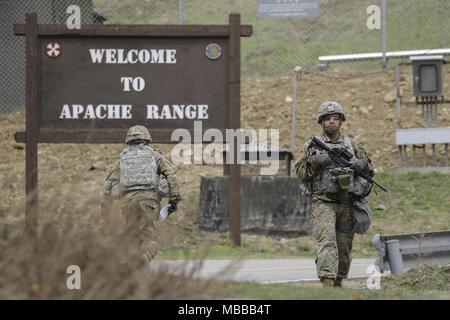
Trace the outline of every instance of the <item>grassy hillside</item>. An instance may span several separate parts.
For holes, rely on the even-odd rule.
[[[381,51],[381,31],[367,29],[367,7],[374,4],[380,5],[382,1],[362,0],[320,0],[320,17],[313,18],[257,19],[257,1],[241,0],[184,0],[183,5],[183,24],[228,24],[228,13],[237,12],[241,13],[241,24],[252,24],[254,32],[252,37],[242,39],[242,68],[243,76],[254,76],[279,74],[291,70],[297,65],[310,69],[315,69],[318,62],[317,57],[324,55],[358,53]],[[387,10],[388,50],[406,50],[440,48],[449,46],[447,35],[450,29],[448,14],[450,10],[450,2],[442,0],[414,1],[388,1]],[[95,10],[107,18],[106,23],[135,24],[177,24],[179,20],[179,12],[178,1],[99,0],[94,0]],[[380,68],[380,61],[361,64],[366,68]],[[360,64],[350,64],[355,66]]]

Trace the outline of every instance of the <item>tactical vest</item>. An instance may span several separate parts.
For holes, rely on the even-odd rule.
[[[147,146],[141,144],[139,145],[131,146],[120,153],[120,183],[123,191],[144,190],[153,190],[158,191],[159,181],[159,176],[157,172],[157,164],[154,155],[154,150]]]
[[[340,168],[336,167],[336,164],[332,163],[331,165],[323,169],[313,176],[312,181],[312,185],[313,193],[319,195],[326,195],[331,197],[337,199],[339,193],[343,191],[340,185],[340,177],[347,175],[349,176],[348,189],[348,194],[353,198],[361,198],[367,196],[370,191],[371,185],[367,180],[360,176],[355,177],[353,170],[349,168]],[[351,162],[358,160],[354,153],[350,138],[348,136],[344,136],[344,140],[337,143],[325,142],[321,136],[315,136],[331,148],[346,148],[352,155]]]

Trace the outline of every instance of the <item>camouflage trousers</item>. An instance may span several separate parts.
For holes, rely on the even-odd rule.
[[[316,263],[317,274],[320,279],[325,277],[335,279],[336,277],[347,278],[352,258],[351,254],[352,246],[352,242],[354,237],[353,228],[353,219],[351,215],[350,208],[347,204],[326,203],[322,201],[318,200],[314,202],[313,219],[313,234],[317,240],[318,244]]]
[[[158,201],[152,197],[139,196],[138,192],[123,201],[122,212],[125,218],[125,237],[127,242],[129,257],[134,264],[150,263],[151,260],[156,256],[158,249],[158,234],[160,205]]]

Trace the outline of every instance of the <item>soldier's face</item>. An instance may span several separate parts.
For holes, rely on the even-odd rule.
[[[338,132],[341,126],[341,119],[339,114],[332,114],[323,117],[322,122],[323,129],[326,133],[330,133],[332,134]]]

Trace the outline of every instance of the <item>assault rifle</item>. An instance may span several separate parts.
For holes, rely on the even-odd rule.
[[[351,152],[344,148],[330,148],[324,143],[316,137],[313,137],[311,142],[308,148],[314,147],[320,149],[318,150],[323,150],[327,151],[330,158],[337,166],[343,168],[350,167],[352,163],[350,161],[353,156]],[[372,179],[369,175],[364,172],[355,173],[355,174],[363,177],[370,183],[374,184],[387,193],[387,190],[379,184]]]

